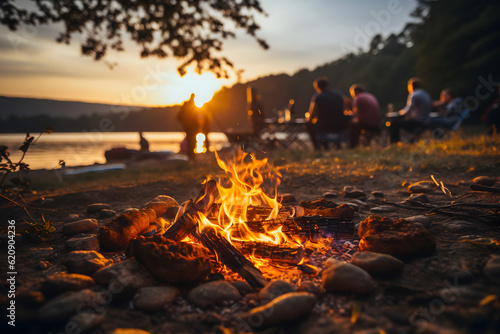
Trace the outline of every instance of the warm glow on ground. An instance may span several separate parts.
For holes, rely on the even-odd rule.
[[[205,72],[200,75],[191,70],[189,70],[187,74],[181,77],[176,73],[170,73],[165,75],[167,78],[168,84],[163,91],[161,99],[163,104],[171,105],[172,104],[180,104],[189,99],[191,93],[195,93],[195,102],[196,106],[201,107],[207,102],[211,100],[214,94],[225,85],[230,85],[234,83],[234,79],[218,79],[212,72]]]

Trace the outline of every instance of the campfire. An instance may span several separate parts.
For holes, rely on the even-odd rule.
[[[272,261],[292,265],[301,265],[305,261],[306,243],[319,241],[323,237],[336,237],[353,238],[354,228],[352,221],[353,210],[349,206],[329,207],[327,200],[314,203],[303,202],[298,206],[284,206],[280,203],[277,189],[281,180],[281,174],[270,165],[266,159],[258,160],[253,155],[238,151],[233,161],[225,161],[216,155],[218,164],[226,173],[225,177],[220,177],[218,182],[212,179],[205,180],[201,191],[196,198],[186,203],[183,209],[179,211],[176,220],[166,231],[163,236],[170,240],[200,243],[214,253],[219,261],[248,281],[254,287],[263,286],[266,282],[258,268]]]
[[[216,154],[217,162],[226,174],[216,180],[212,178],[205,180],[199,193],[194,199],[187,201],[177,214],[171,225],[163,219],[163,229],[153,229],[150,234],[162,234],[163,238],[177,242],[185,242],[202,245],[215,255],[216,261],[242,277],[253,287],[262,287],[267,283],[260,269],[276,264],[291,266],[297,266],[307,272],[316,271],[308,265],[308,256],[318,248],[318,242],[326,240],[330,246],[340,239],[349,240],[354,237],[354,225],[352,221],[354,209],[347,205],[338,205],[323,199],[312,202],[305,201],[295,205],[284,205],[278,195],[278,187],[281,181],[281,174],[266,159],[260,160],[242,151],[238,151],[232,159],[222,159]],[[101,244],[110,245],[117,237],[108,237],[111,233],[105,228],[101,232]],[[152,208],[157,214],[163,210],[151,206],[159,203],[152,203],[142,211]],[[120,221],[119,216],[113,222]],[[128,240],[136,239],[133,235]],[[116,246],[123,246],[126,241]]]

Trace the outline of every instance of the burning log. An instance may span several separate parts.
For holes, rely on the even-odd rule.
[[[194,233],[198,225],[198,214],[201,213],[206,215],[213,203],[217,189],[217,183],[213,180],[209,180],[204,185],[202,190],[193,201],[189,202],[183,214],[177,220],[163,235],[165,237],[172,240],[179,241]]]
[[[282,245],[271,245],[265,242],[248,241],[242,242],[237,241],[233,241],[236,247],[244,254],[266,259],[270,260],[274,262],[292,264],[299,264],[305,256],[305,249],[300,246],[294,247],[281,244]]]
[[[132,211],[123,214],[113,219],[104,226],[100,228],[100,239],[101,249],[109,251],[114,251],[124,249],[128,246],[130,241],[136,238],[144,230],[149,227],[150,218],[149,218],[147,213],[140,211]]]
[[[354,237],[354,224],[352,220],[343,219],[318,216],[303,216],[301,217],[291,217],[284,220],[276,219],[257,221],[251,221],[246,223],[251,232],[264,234],[267,231],[274,230],[280,227],[282,232],[290,236],[298,236],[302,243],[308,241],[317,242],[321,237],[351,239]],[[239,234],[238,225],[231,230],[236,237]]]
[[[186,209],[179,219],[162,235],[166,238],[179,241],[190,235],[194,236],[198,240],[211,251],[217,255],[218,259],[233,271],[237,273],[241,276],[253,287],[261,287],[265,285],[266,281],[259,270],[239,251],[233,246],[229,242],[215,227],[207,226],[200,230],[199,227],[199,214],[207,214],[214,200],[215,194],[217,190],[217,186],[215,180],[209,180],[205,184],[203,189],[193,201],[187,205]]]

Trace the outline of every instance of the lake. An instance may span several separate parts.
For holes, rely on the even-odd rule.
[[[139,137],[137,132],[73,132],[71,133],[44,133],[36,143],[30,147],[23,162],[29,164],[31,169],[50,169],[59,168],[59,160],[64,160],[67,167],[76,166],[91,165],[95,163],[105,163],[104,151],[117,147],[125,147],[131,149],[139,149]],[[180,143],[184,138],[184,132],[143,132],[144,137],[150,142],[150,151],[169,151],[178,152]],[[9,147],[10,157],[13,162],[17,162],[23,153],[18,150],[24,140],[26,134],[20,133],[0,134],[0,145],[5,145]],[[218,149],[227,142],[226,136],[219,132],[213,132],[208,135],[211,147]],[[37,135],[32,134],[36,139]]]

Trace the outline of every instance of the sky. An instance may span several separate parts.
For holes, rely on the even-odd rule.
[[[57,26],[25,27],[11,33],[5,26],[0,26],[0,96],[27,97],[142,106],[155,106],[179,104],[188,99],[193,91],[197,96],[197,104],[201,105],[210,99],[214,92],[224,85],[229,87],[236,82],[236,74],[231,72],[228,80],[217,79],[212,73],[195,74],[192,67],[182,79],[175,70],[183,61],[174,59],[139,58],[140,49],[132,43],[125,42],[126,52],[110,52],[105,61],[95,61],[90,57],[81,55],[79,40],[74,38],[69,46],[54,42],[61,28]],[[242,32],[237,32],[235,39],[225,40],[222,53],[234,63],[236,70],[243,70],[241,77],[242,82],[273,74],[286,73],[291,75],[301,69],[313,69],[359,48],[366,49],[371,38],[378,33],[386,36],[393,32],[398,33],[411,19],[410,14],[416,6],[416,0],[261,0],[261,4],[267,15],[257,15],[257,21],[261,28],[257,34],[271,46],[268,50],[262,49],[253,38]],[[106,63],[117,65],[111,70]]]

